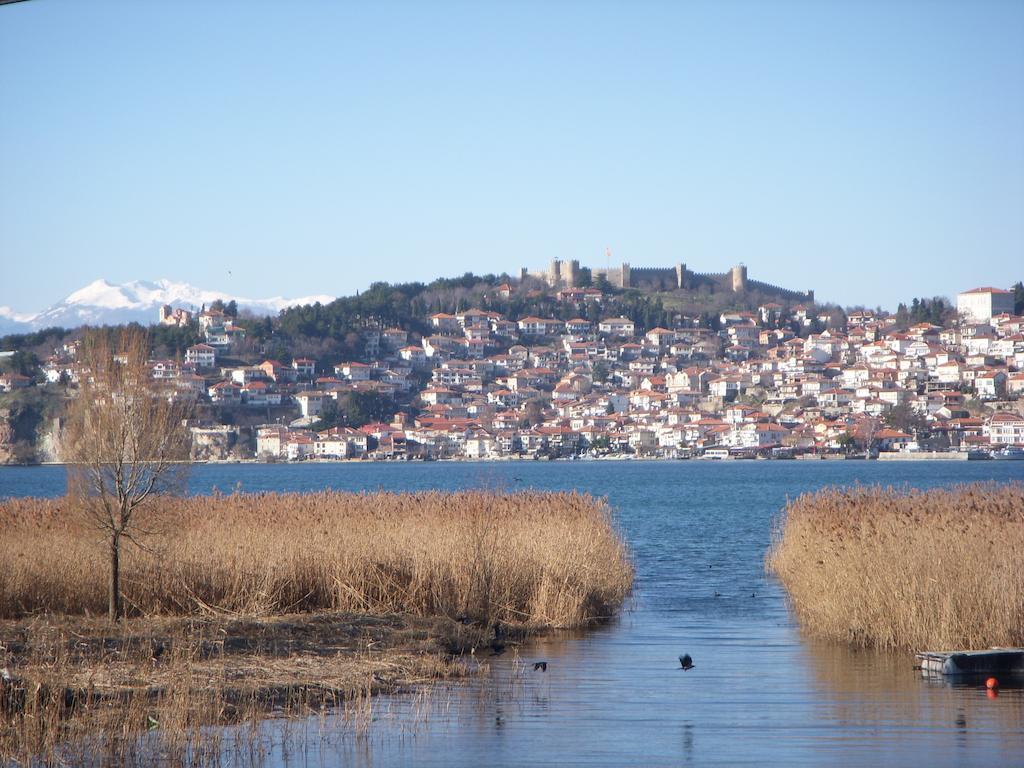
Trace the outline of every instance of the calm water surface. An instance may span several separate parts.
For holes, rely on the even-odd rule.
[[[615,623],[578,636],[546,639],[493,660],[489,679],[438,687],[430,697],[386,696],[374,703],[374,723],[361,739],[333,717],[308,721],[302,748],[283,748],[275,723],[267,727],[267,764],[476,766],[549,765],[1024,765],[1024,691],[1008,686],[993,700],[978,686],[955,687],[921,680],[908,656],[859,652],[802,637],[786,605],[781,587],[762,570],[773,522],[788,497],[824,486],[867,483],[924,488],[976,480],[1024,480],[1024,462],[860,462],[582,462],[281,465],[210,465],[198,467],[192,478],[192,492],[342,489],[347,490],[493,488],[577,489],[608,498],[633,554],[637,575],[633,599]],[[58,495],[63,492],[64,472],[58,467],[0,469],[0,495]],[[676,657],[690,652],[697,668],[683,674]],[[549,661],[548,673],[533,672],[529,665],[537,658]]]

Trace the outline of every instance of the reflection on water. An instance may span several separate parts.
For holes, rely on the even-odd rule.
[[[903,657],[848,650],[817,643],[800,644],[798,637],[782,634],[757,660],[776,664],[758,676],[751,667],[718,670],[716,662],[744,652],[737,646],[703,656],[704,664],[686,673],[670,658],[661,662],[611,636],[597,641],[553,639],[520,649],[522,656],[494,660],[492,675],[483,680],[437,687],[428,699],[400,696],[378,701],[369,730],[358,737],[333,715],[322,719],[319,741],[307,746],[304,754],[325,764],[370,765],[764,765],[1015,765],[1024,757],[1024,702],[1019,688],[1010,688],[993,701],[982,687],[929,686]],[[549,660],[548,673],[532,670],[534,659]]]
[[[937,762],[961,765],[984,762],[990,765],[1020,764],[1024,757],[1024,697],[1019,679],[1003,679],[1000,692],[993,696],[985,688],[985,679],[933,677],[923,676],[907,655],[852,650],[842,646],[808,640],[805,649],[810,669],[829,706],[829,717],[852,732],[876,733],[879,740],[898,739],[906,748]]]
[[[824,486],[857,482],[928,487],[969,480],[1021,479],[1024,469],[1012,462],[914,463],[863,462],[603,463],[550,463],[523,464],[341,465],[201,468],[192,480],[195,493],[241,485],[244,490],[376,489],[446,489],[472,486],[584,490],[609,499],[632,551],[638,574],[629,610],[610,624],[583,634],[550,637],[491,660],[491,674],[483,679],[439,685],[427,695],[381,696],[361,723],[333,714],[298,723],[267,723],[261,730],[264,742],[239,759],[268,765],[443,766],[613,765],[1024,765],[1024,691],[1009,680],[994,699],[978,684],[959,686],[922,679],[910,656],[858,651],[802,638],[789,613],[780,586],[765,576],[762,563],[774,518],[789,497]],[[16,475],[0,469],[0,496],[30,487],[34,493],[60,493],[63,476],[57,469]],[[688,652],[697,666],[684,673],[677,658]],[[547,673],[532,670],[536,660],[548,661]]]

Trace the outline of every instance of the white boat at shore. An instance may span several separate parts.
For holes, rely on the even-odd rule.
[[[915,655],[922,673],[930,675],[961,676],[1001,674],[1015,676],[1024,675],[1024,648],[992,648],[986,650],[960,651],[924,652]]]
[[[1007,446],[1000,450],[991,452],[991,458],[995,460],[1024,460],[1024,447],[1018,446]]]

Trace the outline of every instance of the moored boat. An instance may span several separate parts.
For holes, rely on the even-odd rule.
[[[997,460],[1024,460],[1024,447],[1018,446],[1007,446],[1000,450],[991,452],[992,459]]]
[[[1015,676],[1024,675],[1024,648],[994,648],[986,650],[949,652],[924,652],[915,654],[923,674],[939,674],[947,676],[966,676],[1000,674]]]

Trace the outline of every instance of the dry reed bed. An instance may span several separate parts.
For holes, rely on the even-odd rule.
[[[814,634],[863,646],[932,650],[1024,645],[1024,485],[989,483],[926,491],[873,487],[824,490],[789,501],[767,557],[767,567],[782,580],[801,625]]]
[[[144,549],[127,544],[121,560],[126,603],[135,615],[184,614],[224,611],[253,615],[332,610],[466,616],[484,625],[497,621],[564,627],[579,626],[614,613],[632,585],[632,568],[605,503],[582,494],[525,492],[512,494],[482,492],[395,494],[322,492],[309,494],[214,495],[158,500],[139,524],[148,531]],[[0,502],[0,619],[42,612],[103,614],[107,602],[107,554],[100,538],[67,500],[19,499]]]
[[[358,732],[372,713],[372,694],[469,674],[470,668],[444,656],[434,625],[448,620],[338,613],[317,613],[253,619],[170,617],[131,620],[114,627],[105,619],[50,616],[0,622],[0,666],[8,666],[15,676],[13,683],[0,680],[0,764],[220,764],[224,749],[260,747],[259,720],[272,710],[286,719],[339,710]],[[202,727],[213,724],[244,726],[229,732]]]
[[[0,761],[152,762],[163,753],[217,762],[224,734],[201,728],[206,723],[251,722],[283,702],[298,714],[323,703],[337,703],[358,722],[368,721],[372,692],[467,672],[445,656],[496,642],[495,621],[517,626],[502,632],[511,641],[543,626],[576,627],[612,615],[626,597],[632,581],[632,569],[606,503],[581,494],[463,492],[410,494],[325,492],[310,494],[220,495],[159,500],[140,520],[143,547],[125,544],[120,564],[130,620],[115,629],[103,619],[107,603],[107,553],[103,540],[69,500],[0,500],[0,667],[8,666],[19,681],[10,700],[0,702]],[[254,726],[240,745],[250,749],[260,733]],[[155,740],[147,747],[137,736],[152,726]],[[155,642],[170,649],[151,659]]]

